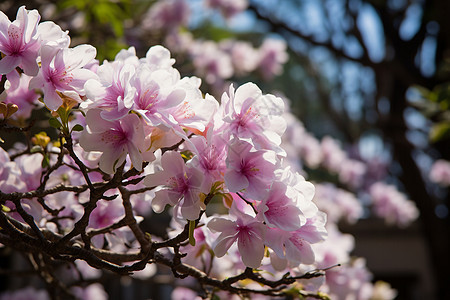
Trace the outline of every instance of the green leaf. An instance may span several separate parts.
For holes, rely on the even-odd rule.
[[[194,231],[196,226],[195,225],[195,220],[189,220],[189,244],[193,246],[195,246],[195,244]]]
[[[43,156],[42,165],[41,163],[42,168],[45,168],[50,166],[50,161],[48,155],[44,154]]]
[[[61,122],[57,119],[53,117],[49,119],[49,123],[51,127],[58,129],[62,127],[62,126]]]
[[[72,129],[72,131],[83,131],[83,129],[84,129],[82,125],[78,124],[76,124]]]
[[[36,145],[34,146],[30,149],[30,153],[37,153],[42,152],[42,147],[40,145]]]
[[[212,295],[212,296],[211,300],[220,300],[220,297],[216,294]]]
[[[9,212],[12,210],[8,207],[3,205],[1,205],[1,210],[4,212]]]
[[[443,139],[448,138],[450,137],[450,123],[446,122],[442,122],[435,125],[431,128],[429,135],[431,142],[436,142]]]

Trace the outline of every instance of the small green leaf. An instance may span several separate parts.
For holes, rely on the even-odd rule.
[[[76,124],[72,129],[72,131],[83,131],[83,129],[84,129],[82,125],[78,124]]]
[[[4,212],[9,212],[12,210],[10,208],[4,205],[1,205],[1,210]]]
[[[442,122],[435,125],[431,128],[429,135],[429,137],[432,142],[436,142],[445,138],[446,138],[450,137],[450,123],[446,122]]]
[[[42,147],[40,145],[36,145],[34,146],[30,149],[30,153],[38,153],[42,151]]]
[[[43,156],[42,165],[41,163],[42,168],[45,168],[50,166],[50,161],[48,155],[44,154]]]
[[[189,220],[189,244],[193,246],[195,246],[194,229],[195,231],[195,221],[193,220]]]
[[[220,297],[216,294],[214,294],[211,299],[212,300],[220,300]]]
[[[62,126],[61,122],[57,119],[53,117],[49,119],[49,123],[51,127],[58,129],[62,127]]]

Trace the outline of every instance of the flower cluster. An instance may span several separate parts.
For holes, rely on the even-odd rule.
[[[39,13],[21,6],[13,23],[0,11],[0,73],[7,78],[1,98],[2,126],[8,122],[23,124],[33,109],[45,106],[52,115],[49,124],[59,130],[58,140],[53,140],[44,132],[35,135],[26,146],[8,152],[0,148],[1,229],[26,238],[18,242],[37,241],[34,245],[22,245],[42,252],[46,249],[58,249],[72,260],[78,259],[75,268],[64,273],[77,279],[100,276],[91,267],[109,269],[122,274],[137,272],[137,276],[151,276],[155,270],[144,266],[156,262],[170,266],[176,275],[196,273],[197,268],[220,279],[235,276],[237,270],[259,283],[272,282],[291,283],[313,268],[327,270],[327,278],[310,287],[305,282],[297,289],[317,292],[320,285],[332,295],[369,298],[372,293],[371,277],[362,260],[350,261],[353,239],[339,232],[333,224],[344,218],[353,223],[361,217],[363,208],[354,195],[332,185],[318,184],[317,189],[301,175],[300,156],[309,167],[321,166],[336,174],[343,183],[354,189],[365,186],[367,167],[362,161],[349,158],[336,141],[327,137],[320,142],[307,132],[288,110],[282,97],[263,93],[256,84],[228,85],[218,101],[211,95],[202,93],[200,77],[182,77],[169,50],[162,46],[152,46],[143,57],[138,57],[133,47],[120,51],[112,61],[97,62],[95,48],[89,44],[71,47],[69,34],[51,21],[41,22]],[[278,75],[287,59],[285,41],[266,39],[258,50],[248,43],[226,40],[220,43],[192,41],[187,47],[189,37],[172,29],[170,38],[187,43],[174,43],[190,55],[197,74],[211,85],[222,84],[233,75],[259,71],[266,80]],[[189,10],[184,1],[174,0],[156,3],[149,12],[149,27],[161,28],[166,22],[175,28],[188,22]],[[374,184],[371,190],[373,203],[380,215],[404,225],[418,216],[414,206],[402,211],[407,201],[390,189],[394,202],[385,200]],[[165,212],[172,216],[170,239],[166,240],[146,234],[138,225],[152,210],[157,213]],[[210,1],[208,6],[220,9],[227,18],[245,8],[246,1]],[[70,293],[80,298],[106,298],[105,293],[98,284],[71,288]],[[237,283],[246,291],[258,290],[259,286],[247,286],[237,274],[237,280],[228,282],[228,291],[237,288],[231,285]],[[11,237],[2,234],[0,242],[11,247]],[[342,271],[328,269],[339,263],[349,263]],[[61,258],[60,254],[49,250],[49,258]],[[264,270],[265,277],[250,269]],[[24,296],[34,292],[30,289],[22,291]],[[4,296],[21,297],[21,292]],[[324,243],[329,231],[333,237]],[[39,297],[46,298],[48,294],[39,292]],[[272,287],[271,292],[278,292],[278,287]]]
[[[107,174],[113,174],[124,167],[148,174],[142,182],[152,188],[151,205],[154,211],[162,212],[169,204],[182,220],[193,221],[200,218],[210,198],[221,194],[229,210],[226,215],[210,217],[206,220],[209,231],[220,234],[211,246],[216,256],[223,257],[236,242],[244,266],[255,268],[260,266],[267,246],[282,260],[286,260],[292,265],[315,263],[311,245],[325,239],[325,215],[319,211],[313,201],[314,187],[300,175],[281,167],[286,152],[279,145],[287,124],[283,120],[284,104],[280,98],[262,92],[255,84],[247,83],[235,89],[231,84],[228,93],[223,93],[220,105],[211,95],[203,96],[199,88],[200,78],[181,77],[168,50],[160,45],[150,48],[144,58],[137,58],[133,48],[119,52],[114,61],[105,61],[100,65],[95,61],[96,49],[88,44],[69,48],[69,36],[53,23],[39,23],[39,16],[36,11],[28,11],[22,6],[15,21],[4,20],[7,31],[1,45],[4,55],[1,72],[5,74],[11,87],[6,90],[7,99],[12,99],[18,86],[30,92],[39,90],[43,95],[43,102],[47,108],[57,114],[62,129],[69,126],[61,109],[78,103],[86,118],[78,115],[77,121],[86,125],[76,146],[87,165]],[[90,216],[89,226],[94,229],[106,227],[120,220],[125,215],[117,197],[108,204],[100,202]],[[5,153],[5,165],[11,166],[1,182],[4,192],[21,191],[19,182],[24,185],[23,192],[39,188],[40,181],[27,188],[24,174],[31,171],[24,168],[21,173]],[[65,207],[72,207],[74,211],[82,212],[82,196],[67,197]],[[29,213],[46,224],[49,219],[44,211],[35,211],[30,206]],[[83,175],[61,167],[56,171],[65,173],[71,182]],[[94,245],[101,246],[101,236],[97,235],[92,241]],[[126,240],[126,235],[116,232],[113,238]],[[109,234],[108,243],[114,247],[118,244]],[[101,178],[90,172],[90,180],[95,182]],[[82,213],[75,213],[72,221],[78,221]],[[21,77],[16,68],[25,70]]]

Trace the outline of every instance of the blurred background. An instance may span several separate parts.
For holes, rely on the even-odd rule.
[[[121,48],[135,47],[138,57],[143,57],[150,46],[160,44],[169,48],[176,61],[175,65],[183,76],[197,75],[203,79],[201,88],[219,99],[222,92],[228,89],[229,82],[240,84],[249,81],[256,82],[265,93],[275,93],[289,100],[292,113],[301,121],[313,144],[331,136],[352,161],[362,163],[364,167],[355,179],[342,180],[337,173],[317,165],[302,151],[324,151],[322,147],[309,149],[304,134],[290,137],[298,140],[299,168],[308,179],[318,183],[329,183],[352,194],[361,203],[362,211],[356,220],[340,220],[340,230],[355,236],[354,255],[365,257],[374,278],[389,282],[398,292],[397,299],[450,299],[450,257],[449,175],[430,176],[433,167],[438,160],[450,161],[450,17],[450,1],[434,0],[253,0],[226,1],[180,0],[158,1],[128,0],[83,0],[37,1],[2,0],[0,8],[12,21],[20,5],[40,11],[43,20],[52,20],[70,33],[73,46],[87,42],[98,48],[98,60],[112,60]],[[414,202],[419,211],[418,217],[411,225],[390,219],[371,209],[368,189],[374,181],[382,181],[395,187]],[[133,289],[136,296],[151,297],[147,283]],[[127,295],[113,283],[108,290],[112,299]],[[2,274],[1,289],[9,288],[8,275]],[[4,252],[1,263],[5,266],[12,263]],[[155,223],[149,222],[149,231],[157,231]],[[129,283],[122,279],[121,284],[126,287]]]

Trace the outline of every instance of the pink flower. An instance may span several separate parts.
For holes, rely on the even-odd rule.
[[[150,161],[154,159],[153,153],[148,151],[150,141],[145,138],[143,124],[137,115],[133,114],[129,114],[118,120],[112,121],[108,121],[101,118],[101,110],[97,109],[90,109],[86,115],[86,123],[87,125],[80,138],[80,145],[87,151],[101,151],[103,153],[99,161],[99,167],[105,172],[110,174],[114,173],[119,166],[125,161],[127,155],[129,155],[134,167],[139,170],[142,170],[142,165],[143,161]]]
[[[279,39],[268,38],[264,40],[264,41],[259,50],[260,52],[259,68],[264,79],[267,80],[271,80],[275,76],[281,74],[283,69],[282,65],[287,62],[289,57],[286,51],[286,41]]]
[[[185,0],[167,0],[165,1],[159,1],[152,5],[150,9],[146,14],[144,18],[143,27],[146,29],[172,29],[184,25],[188,24],[190,12],[189,7]]]
[[[211,130],[209,130],[206,138],[202,136],[195,136],[191,138],[191,140],[195,147],[198,154],[194,156],[191,163],[205,173],[205,184],[210,187],[215,181],[223,181],[223,175],[226,169],[226,165],[225,161],[227,152],[226,145],[224,141],[218,133]]]
[[[415,203],[407,199],[405,195],[399,192],[395,186],[386,184],[382,182],[376,182],[371,186],[369,191],[375,212],[379,217],[384,217],[387,223],[391,224],[395,223],[400,226],[406,226],[415,220],[420,215]]]
[[[260,199],[266,195],[268,189],[274,178],[274,173],[277,162],[275,153],[271,151],[255,150],[251,144],[245,141],[238,140],[234,140],[229,147],[226,161],[227,165],[227,170],[224,176],[225,183],[230,192],[237,192],[245,190],[245,194],[254,199]]]
[[[230,86],[229,95],[224,93],[221,100],[223,109],[223,127],[221,130],[230,132],[230,134],[238,138],[243,138],[252,139],[256,149],[267,149],[276,151],[279,154],[286,154],[279,146],[281,142],[281,136],[284,132],[286,128],[286,123],[282,116],[284,109],[284,103],[282,99],[269,94],[264,96],[260,90],[254,83],[247,83],[239,87],[235,92],[233,85]]]
[[[189,220],[196,220],[199,216],[200,211],[205,208],[204,204],[201,200],[201,195],[204,191],[203,185],[204,177],[202,172],[198,169],[186,165],[180,153],[173,151],[167,151],[162,155],[161,162],[163,170],[149,175],[144,180],[144,184],[148,186],[159,186],[156,190],[155,197],[152,201],[152,207],[155,212],[162,212],[167,204],[179,207],[183,217]]]
[[[435,162],[432,166],[429,174],[430,180],[443,186],[450,186],[450,162],[442,159],[440,159]]]
[[[211,8],[215,9],[219,9],[225,18],[229,18],[243,11],[247,8],[248,4],[248,0],[206,0],[206,4]]]
[[[314,201],[320,209],[327,213],[329,222],[337,222],[343,219],[350,223],[355,223],[363,214],[363,208],[361,203],[354,194],[338,188],[331,184],[316,184],[316,193]]]
[[[124,209],[122,203],[122,199],[116,199],[109,201],[98,201],[96,208],[92,212],[89,221],[89,228],[99,229],[111,225],[124,217]],[[93,237],[92,243],[97,247],[102,247],[104,240],[104,235],[97,235]],[[116,193],[119,191],[115,191]]]
[[[241,41],[230,40],[226,40],[220,43],[220,48],[225,50],[230,56],[232,63],[234,71],[241,76],[253,71],[254,71],[257,66],[258,60],[258,55],[257,51],[253,48],[252,44],[247,42]]]
[[[323,166],[333,172],[338,173],[340,169],[342,164],[347,157],[346,153],[342,150],[338,142],[334,139],[326,135],[322,140],[321,144],[322,156],[322,162]]]
[[[32,76],[36,75],[38,72],[38,65],[36,61],[40,47],[41,46],[37,35],[37,28],[40,16],[37,10],[27,11],[23,5],[18,9],[16,20],[11,23],[8,18],[4,13],[0,11],[0,51],[4,56],[0,61],[0,74],[6,74],[10,72],[18,66],[22,68],[27,75]]]
[[[341,164],[339,172],[339,180],[353,188],[358,188],[363,184],[364,176],[367,171],[367,166],[362,162],[357,160],[351,159],[345,159]]]
[[[224,256],[233,243],[237,241],[239,252],[242,258],[242,262],[247,266],[252,268],[256,268],[260,267],[262,259],[264,255],[264,236],[266,228],[263,223],[251,216],[243,213],[236,209],[231,208],[230,212],[236,219],[235,221],[223,218],[214,218],[208,222],[208,228],[215,232],[221,232],[213,247],[214,253],[218,258]]]
[[[186,92],[182,89],[178,88],[174,88],[172,77],[172,74],[165,70],[159,70],[152,72],[147,68],[142,68],[140,73],[135,76],[133,83],[136,89],[136,96],[134,99],[133,109],[137,112],[142,115],[145,120],[152,126],[157,126],[161,124],[169,124],[171,118],[168,109],[172,108],[180,104],[186,98]]]
[[[87,100],[81,104],[82,109],[102,108],[102,118],[110,120],[118,119],[124,116],[131,110],[136,94],[136,88],[131,85],[131,80],[135,73],[135,66],[131,64],[126,64],[122,61],[116,61],[111,63],[106,62],[98,68],[97,72],[98,78],[94,78],[87,81],[84,87],[86,91]]]
[[[93,46],[87,45],[80,45],[76,47],[68,49],[61,49],[50,46],[43,46],[41,50],[41,68],[38,75],[30,81],[30,89],[42,88],[44,93],[44,102],[50,110],[56,110],[62,105],[63,101],[57,92],[63,93],[69,91],[73,91],[81,95],[85,94],[84,89],[84,85],[88,79],[96,78],[96,76],[92,71],[82,68],[87,64],[91,62],[96,56],[96,50]]]
[[[38,33],[41,40],[42,45],[47,45],[58,48],[68,48],[71,40],[67,30],[63,31],[58,25],[51,21],[47,21],[39,24],[38,27]]]
[[[302,214],[301,210],[297,207],[295,202],[286,194],[286,186],[283,182],[275,181],[272,185],[266,198],[263,199],[257,208],[258,212],[263,216],[264,220],[268,226],[278,228],[287,231],[291,231],[299,229],[302,224],[300,216]]]
[[[229,54],[223,51],[218,47],[216,43],[209,41],[205,42],[200,42],[194,45],[192,52],[193,59],[193,63],[195,67],[196,72],[203,78],[205,78],[205,81],[210,84],[216,84],[220,82],[224,79],[230,78],[233,74],[233,68]]]
[[[274,228],[269,229],[266,234],[266,242],[269,247],[273,249],[279,258],[285,258],[293,264],[296,265],[301,264],[313,264],[315,261],[315,255],[311,244],[315,244],[325,240],[327,233],[325,227],[326,215],[320,211],[315,217],[309,218],[305,224],[295,231],[285,231],[280,229]]]

